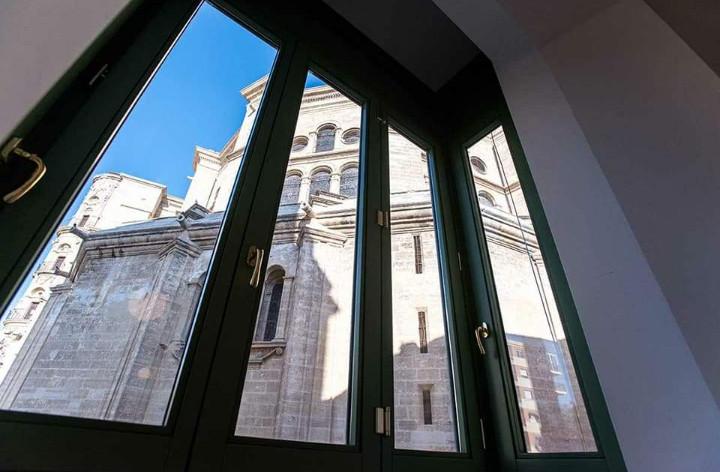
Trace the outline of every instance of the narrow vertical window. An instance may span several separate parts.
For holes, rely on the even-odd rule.
[[[275,281],[272,286],[270,292],[266,322],[263,338],[264,341],[270,341],[274,339],[276,334],[279,316],[281,299],[283,290],[283,280],[281,279]]]
[[[89,215],[83,215],[78,225],[78,226],[83,227],[85,227],[89,219]]]
[[[423,273],[423,259],[422,242],[421,237],[418,233],[417,235],[413,235],[414,255],[415,265],[415,273],[419,274]]]
[[[431,394],[432,385],[422,386],[422,398],[423,420],[424,425],[433,425],[432,405]]]
[[[319,129],[317,133],[317,140],[315,152],[321,152],[330,151],[334,149],[336,129],[333,125],[326,125]]]
[[[597,448],[566,337],[562,321],[540,248],[540,237],[534,229],[521,184],[502,128],[499,127],[466,149],[480,214],[486,236],[486,244],[511,364],[518,400],[516,405],[523,429],[526,451],[530,453],[571,452],[594,452]],[[484,188],[492,188],[494,193],[503,197],[501,203],[494,203]],[[477,171],[477,162],[480,158],[486,166],[483,173]],[[556,389],[563,390],[565,385],[573,387],[567,389],[567,395],[556,395]]]
[[[418,314],[419,344],[421,353],[428,353],[427,327],[426,316],[426,312],[423,310],[419,310]]]

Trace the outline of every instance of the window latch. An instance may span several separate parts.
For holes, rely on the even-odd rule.
[[[249,282],[253,288],[257,288],[260,283],[260,275],[263,262],[264,256],[265,251],[253,245],[249,249],[247,257],[246,262],[249,267],[254,268]]]
[[[490,330],[486,322],[482,322],[481,325],[476,328],[474,333],[475,333],[476,342],[481,355],[486,355],[486,350],[482,341],[490,336]]]
[[[389,212],[380,210],[377,210],[376,219],[376,223],[381,227],[389,227]]]

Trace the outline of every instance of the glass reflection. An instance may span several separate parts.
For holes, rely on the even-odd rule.
[[[360,151],[360,140],[341,141],[341,129],[359,129],[363,108],[310,73],[303,97],[296,126],[294,143],[309,135],[308,145],[291,149],[271,246],[265,280],[235,433],[242,436],[320,443],[345,444],[347,439],[353,296],[357,199],[357,180]]]
[[[277,51],[209,4],[202,4],[98,162],[97,166],[3,316],[0,338],[0,409],[157,425],[164,423],[224,214],[264,89],[254,81],[270,72]],[[225,55],[206,55],[207,43]],[[239,129],[228,142],[227,137],[231,129]]]
[[[525,200],[502,127],[498,128],[469,147],[467,155],[471,166],[476,195],[481,214],[513,372],[518,407],[524,431],[526,450],[531,453],[568,452],[591,452],[597,449],[551,286]]]
[[[453,386],[442,293],[432,198],[427,153],[390,127],[388,135],[389,155],[392,286],[394,428],[394,444],[397,449],[436,451],[459,451]]]

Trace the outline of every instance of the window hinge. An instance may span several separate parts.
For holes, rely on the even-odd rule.
[[[378,226],[384,227],[388,227],[389,225],[389,212],[384,211],[380,210],[377,210],[376,219]]]
[[[376,407],[375,412],[375,430],[376,434],[385,435],[383,436],[390,437],[391,435],[391,407]]]
[[[482,448],[485,449],[486,449],[486,444],[485,433],[484,422],[483,418],[480,418],[480,430],[481,434]]]

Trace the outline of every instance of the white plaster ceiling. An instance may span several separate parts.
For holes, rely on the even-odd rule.
[[[367,0],[359,1],[337,0],[324,0],[328,5],[433,90],[437,90],[454,76],[466,65],[479,54],[479,50],[467,36],[430,0]]]
[[[551,0],[539,2],[534,0],[323,0],[327,4],[432,89],[437,90],[454,76],[481,51],[495,62],[506,62],[528,47],[541,47],[611,5],[618,0]],[[720,3],[716,0],[645,0],[705,61],[720,76],[720,53],[715,25],[720,21]]]

